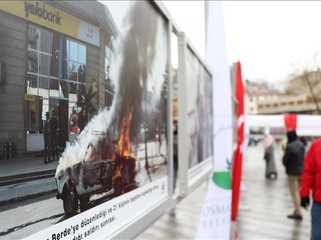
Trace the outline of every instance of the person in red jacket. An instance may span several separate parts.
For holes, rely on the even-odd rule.
[[[301,206],[308,210],[310,203],[310,192],[312,189],[312,196],[313,202],[311,212],[311,220],[312,218],[311,227],[311,240],[317,240],[321,239],[321,138],[320,138],[313,141],[304,159],[304,166],[303,173],[301,179],[301,187],[300,192],[301,202]]]

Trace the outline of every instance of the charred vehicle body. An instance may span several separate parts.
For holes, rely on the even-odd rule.
[[[98,199],[104,197],[112,198],[137,188],[138,183],[134,180],[137,174],[136,167],[136,158],[129,156],[121,156],[117,154],[110,155],[106,158],[100,154],[95,154],[93,149],[92,153],[88,159],[61,170],[56,175],[56,180],[58,193],[56,197],[58,199],[62,199],[65,213],[68,216],[72,216],[76,214],[80,211],[85,211],[88,207],[90,202]]]

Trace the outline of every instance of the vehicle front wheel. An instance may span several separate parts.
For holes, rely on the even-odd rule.
[[[75,188],[71,183],[70,185],[65,187],[64,194],[63,205],[66,216],[69,217],[76,215],[79,206],[77,193]]]

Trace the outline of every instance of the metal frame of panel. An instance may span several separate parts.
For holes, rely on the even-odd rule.
[[[178,60],[179,65],[178,70],[178,82],[179,94],[178,92],[179,112],[178,126],[179,131],[178,135],[179,141],[179,188],[180,192],[179,193],[181,197],[185,197],[207,179],[209,174],[213,171],[213,156],[214,156],[212,143],[212,154],[211,158],[208,163],[202,171],[200,175],[199,173],[195,178],[190,178],[189,174],[188,157],[188,152],[187,145],[188,147],[187,120],[187,109],[188,87],[186,81],[187,77],[187,52],[189,48],[192,53],[200,63],[200,64],[209,74],[212,78],[212,75],[207,65],[197,53],[191,43],[187,41],[186,35],[182,32],[178,32],[178,47],[179,51]],[[211,134],[213,137],[213,128]]]
[[[161,1],[150,1],[150,3],[163,18],[167,24],[168,44],[167,55],[168,53],[167,65],[168,76],[167,95],[167,135],[168,173],[167,179],[168,181],[168,196],[161,199],[156,204],[152,205],[143,212],[133,218],[130,222],[123,225],[116,231],[111,233],[106,231],[105,239],[132,239],[141,233],[165,213],[174,208],[179,201],[185,197],[207,179],[208,175],[212,170],[212,167],[203,172],[202,175],[197,177],[197,179],[189,179],[187,157],[188,149],[186,149],[187,134],[186,129],[186,119],[187,109],[183,106],[186,102],[188,90],[185,79],[186,77],[186,52],[188,47],[190,48],[202,67],[212,76],[210,71],[205,63],[195,50],[191,43],[187,40],[185,35],[179,28],[171,17],[168,11]],[[179,146],[179,176],[177,185],[179,189],[179,197],[174,200],[173,191],[173,109],[172,102],[173,98],[172,85],[172,75],[171,56],[172,52],[171,45],[171,34],[176,33],[178,40],[178,92],[179,112],[178,116]],[[86,210],[90,212],[92,210]]]

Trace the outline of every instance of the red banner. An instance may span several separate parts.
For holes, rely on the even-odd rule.
[[[287,130],[288,131],[292,130],[296,130],[297,126],[297,115],[295,114],[285,114],[284,117],[284,124]]]
[[[240,190],[240,186],[242,174],[242,170],[243,152],[242,147],[244,140],[244,89],[241,70],[241,66],[240,62],[236,62],[236,98],[238,102],[237,116],[238,116],[237,140],[237,148],[234,154],[233,164],[232,169],[232,210],[231,217],[232,221],[235,221],[237,217]]]

